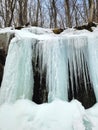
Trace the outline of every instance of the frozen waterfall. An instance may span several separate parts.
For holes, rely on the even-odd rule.
[[[48,39],[43,40],[43,39],[38,41],[35,47],[35,53],[36,60],[34,60],[38,67],[37,70],[39,67],[40,82],[38,88],[39,86],[39,93],[36,92],[36,94],[39,94],[41,93],[42,86],[40,85],[43,84],[44,88],[43,87],[44,91],[42,92],[44,96],[48,94],[48,102],[50,102],[56,98],[58,98],[64,100],[71,100],[75,98],[79,100],[84,104],[87,102],[84,100],[89,100],[90,103],[94,104],[96,100],[95,95],[93,90],[93,86],[94,86],[93,80],[91,80],[91,76],[93,72],[91,74],[90,67],[90,61],[92,60],[89,54],[90,51],[89,46],[90,46],[89,41],[90,38],[86,36],[81,36],[83,35],[77,36],[67,36],[55,37]],[[46,79],[43,79],[47,81],[43,83],[42,81],[44,73],[45,73]],[[91,106],[91,104],[88,104],[88,106]],[[92,98],[93,96],[93,99],[90,99],[90,97]],[[36,99],[35,102],[37,102]],[[36,84],[35,87],[36,89]],[[38,91],[38,89],[36,90],[37,91]]]
[[[32,41],[34,44],[34,40],[30,41],[32,40],[26,38],[22,39],[14,38],[10,44],[10,45],[7,58],[6,59],[6,64],[5,66],[3,79],[1,88],[0,93],[0,104],[4,103],[5,102],[13,102],[17,100],[18,99],[25,98],[32,99],[33,89],[33,79],[32,62]]]
[[[47,99],[49,103],[50,102],[56,98],[62,99],[67,101],[75,98],[77,99],[84,98],[81,100],[88,99],[92,96],[94,97],[93,102],[94,105],[96,98],[98,101],[98,68],[97,70],[98,63],[97,59],[98,55],[98,37],[96,36],[91,37],[90,35],[88,36],[84,34],[76,35],[69,35],[63,34],[58,36],[49,34],[46,34],[46,31],[42,33],[37,34],[37,30],[35,35],[34,33],[34,29],[33,31],[29,29],[28,31],[27,29],[22,32],[20,31],[16,31],[16,36],[11,42],[9,47],[8,56],[7,56],[3,79],[0,91],[0,104],[4,103],[5,102],[13,102],[17,100],[18,99],[28,99],[32,100],[32,99],[36,102],[40,99],[39,103],[46,102]]]
[[[98,36],[94,35],[96,36],[92,36],[88,38],[88,44],[89,42],[88,49],[89,61],[88,66],[89,64],[89,70],[91,78],[93,84],[96,97],[98,103]]]

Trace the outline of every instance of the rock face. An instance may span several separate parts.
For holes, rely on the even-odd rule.
[[[0,85],[1,85],[3,74],[3,66],[0,62]]]
[[[5,63],[7,53],[9,44],[11,40],[14,36],[14,33],[10,32],[4,32],[0,33],[0,87],[1,85],[3,75],[3,71]]]
[[[6,53],[4,49],[0,49],[0,87],[1,85],[3,74],[4,64],[5,66]]]
[[[6,50],[4,51],[7,52],[10,41],[14,36],[14,33],[8,32],[6,32],[2,33],[4,32],[0,33],[0,49]]]

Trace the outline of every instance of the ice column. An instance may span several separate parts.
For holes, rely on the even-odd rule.
[[[89,69],[92,82],[94,87],[94,91],[96,96],[97,102],[98,100],[98,36],[94,35],[96,36],[91,36],[91,34],[88,38],[88,44],[89,42],[88,46],[89,60]]]
[[[0,91],[0,104],[1,104],[5,102],[13,102],[18,99],[23,98],[25,98],[32,99],[33,89],[33,78],[32,61],[32,55],[33,51],[32,48],[32,44],[36,41],[30,38],[16,38],[18,37],[14,38],[10,44],[5,66],[3,79]]]
[[[57,98],[63,99],[64,100],[68,100],[68,76],[66,58],[66,44],[65,45],[64,43],[65,42],[66,43],[66,40],[64,42],[63,41],[62,39],[55,37],[57,38],[49,39],[44,41],[40,41],[39,43],[39,47],[41,43],[42,47],[43,53],[42,64],[43,64],[42,66],[43,68],[46,67],[47,75],[46,79],[47,81],[46,80],[47,86],[46,84],[48,91],[48,100],[49,102],[54,99]]]

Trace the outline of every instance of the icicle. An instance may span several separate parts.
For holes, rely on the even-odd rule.
[[[89,38],[88,36],[88,44],[89,42],[88,46],[89,60],[89,64],[88,62],[89,66],[89,70],[92,83],[93,83],[95,95],[96,95],[97,103],[98,101],[98,37],[94,36],[90,36]]]
[[[43,55],[43,61],[42,59],[43,63],[42,63],[43,68],[46,67],[47,73],[47,79],[46,77],[47,81],[46,80],[47,85],[45,85],[49,88],[47,88],[49,93],[48,94],[48,100],[49,102],[55,98],[59,98],[64,100],[68,100],[67,88],[68,86],[68,75],[66,66],[67,68],[66,60],[67,62],[66,57],[66,44],[63,43],[67,41],[65,39],[64,41],[59,38],[55,38],[53,39],[47,40],[42,43],[39,43],[44,45],[42,45]]]

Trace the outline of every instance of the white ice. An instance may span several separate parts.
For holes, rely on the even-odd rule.
[[[6,60],[6,64],[4,70],[4,74],[2,83],[0,91],[0,104],[4,103],[5,102],[13,102],[17,100],[17,99],[24,98],[32,99],[33,89],[33,77],[32,60],[32,42],[35,42],[34,40],[32,41],[31,40],[26,38],[22,39],[14,38],[10,44],[7,57]]]

